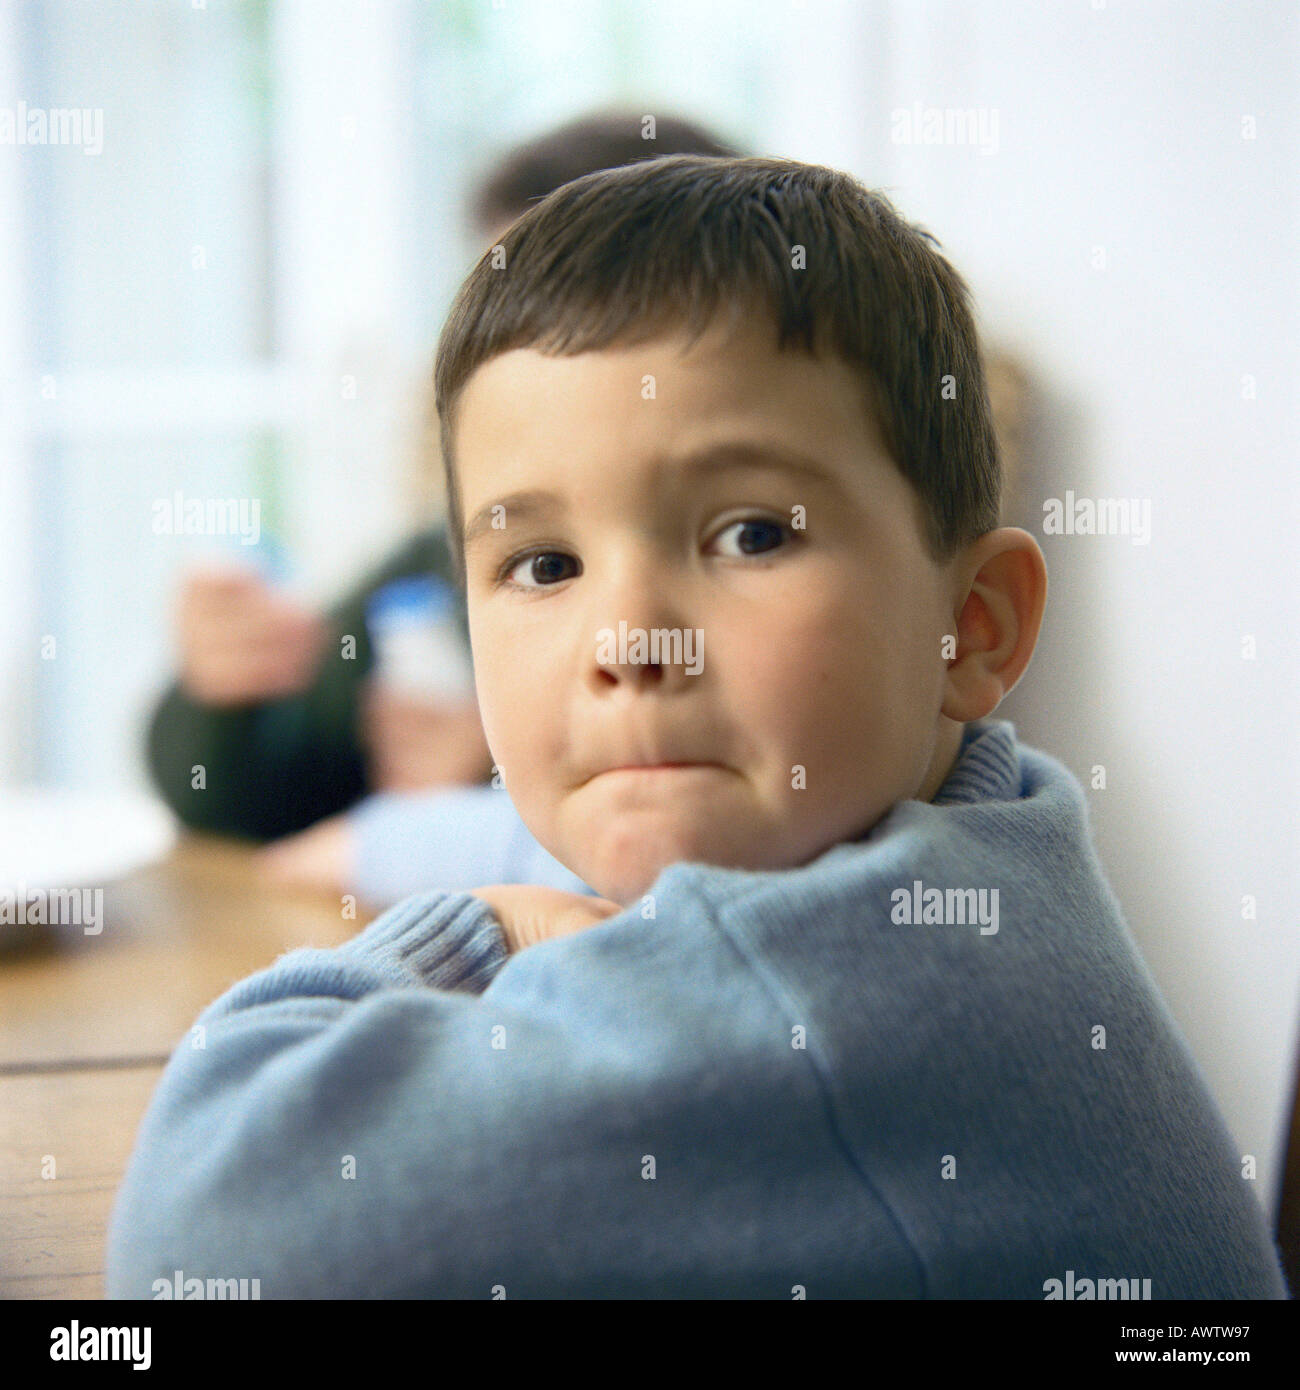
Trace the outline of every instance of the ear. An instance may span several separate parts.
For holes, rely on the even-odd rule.
[[[1045,559],[1031,534],[1019,528],[999,528],[979,538],[955,565],[954,615],[957,641],[956,655],[949,660],[941,713],[956,722],[967,722],[988,716],[1015,686],[1029,663],[1037,640],[1046,603],[1047,583]]]

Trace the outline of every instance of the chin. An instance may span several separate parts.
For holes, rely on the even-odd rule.
[[[587,877],[577,870],[587,883],[602,895],[625,906],[637,901],[649,892],[663,870],[676,863],[689,862],[727,866],[735,863],[735,856],[727,854],[720,846],[706,846],[697,842],[686,845],[674,843],[657,851],[643,841],[620,858],[602,854],[598,863],[590,866],[594,877]]]
[[[607,859],[592,868],[591,876],[581,875],[587,883],[601,895],[625,907],[637,902],[648,893],[664,868],[674,863],[701,856],[683,853],[670,853],[662,855],[647,855],[642,847],[641,853],[633,853],[613,867]]]
[[[599,895],[607,898],[625,908],[635,905],[646,895],[657,878],[660,870],[656,869],[653,873],[613,874],[599,874],[585,880]]]
[[[642,813],[613,818],[584,817],[582,824],[569,827],[569,846],[581,846],[581,852],[566,854],[552,852],[599,894],[626,907],[647,894],[664,868],[683,861],[741,868],[767,863],[757,833],[717,835],[717,827],[661,820],[657,813]]]

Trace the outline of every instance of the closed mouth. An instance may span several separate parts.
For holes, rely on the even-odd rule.
[[[640,764],[622,765],[605,769],[586,779],[588,783],[597,777],[615,773],[637,772],[642,773],[657,773],[698,769],[714,769],[721,770],[722,765],[710,762],[667,762],[654,764]]]
[[[705,763],[681,762],[667,762],[663,763],[622,765],[608,770],[614,771],[625,770],[650,770],[664,768],[671,768],[713,766],[713,764]]]

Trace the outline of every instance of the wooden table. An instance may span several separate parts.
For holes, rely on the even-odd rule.
[[[252,847],[194,836],[182,842],[168,859],[105,888],[102,932],[92,936],[73,926],[48,929],[42,940],[0,958],[0,1298],[102,1298],[107,1222],[140,1119],[167,1059],[203,1008],[236,982],[299,946],[335,946],[356,933],[372,915],[358,905],[355,918],[345,917],[339,898],[268,887],[260,880]]]

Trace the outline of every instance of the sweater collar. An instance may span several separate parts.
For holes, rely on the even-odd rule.
[[[1021,795],[1021,772],[1014,727],[1009,721],[988,718],[966,723],[958,757],[950,774],[931,802],[935,805],[968,804],[981,801],[1015,799]]]

